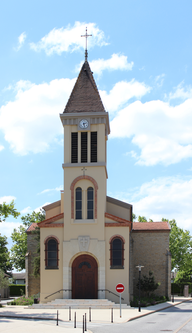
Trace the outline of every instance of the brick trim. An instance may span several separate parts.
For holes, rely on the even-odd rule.
[[[54,238],[58,243],[59,245],[60,242],[58,237],[54,235],[50,235],[46,237],[44,241],[44,245],[50,238]]]
[[[105,227],[131,227],[131,224],[129,222],[125,223],[117,223],[109,222],[105,222]]]
[[[86,175],[81,175],[83,176],[77,176],[79,177],[75,178],[71,184],[70,188],[71,192],[71,219],[74,219],[74,188],[76,183],[80,180],[85,179],[91,181],[93,183],[95,192],[94,195],[94,215],[96,220],[97,218],[97,195],[98,185],[94,178],[91,177]]]
[[[60,227],[58,226],[62,227],[62,224],[60,223],[54,224],[50,224],[52,223],[59,220],[60,219],[64,217],[64,213],[61,213],[48,219],[46,219],[38,223],[38,225],[40,228],[43,227]]]
[[[110,238],[109,243],[110,243],[116,238],[121,238],[125,245],[125,241],[124,237],[118,234],[117,234],[115,235],[114,235]]]
[[[117,222],[120,222],[117,224],[121,224],[119,223],[129,225],[131,226],[132,222],[122,218],[116,216],[108,213],[106,211],[105,216],[105,217]],[[104,223],[107,224],[111,222],[109,222]]]

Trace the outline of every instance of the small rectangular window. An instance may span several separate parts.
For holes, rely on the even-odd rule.
[[[97,162],[97,132],[91,132],[91,162]]]
[[[81,163],[87,163],[87,132],[81,132]]]
[[[72,134],[71,132],[71,163],[77,163],[78,161],[78,134],[77,132],[73,132]]]

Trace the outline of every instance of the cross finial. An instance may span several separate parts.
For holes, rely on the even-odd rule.
[[[86,62],[88,57],[87,44],[87,39],[89,36],[93,36],[92,35],[88,35],[87,32],[87,28],[86,26],[86,31],[85,35],[81,35],[81,37],[85,37],[86,39],[85,52],[85,60]]]

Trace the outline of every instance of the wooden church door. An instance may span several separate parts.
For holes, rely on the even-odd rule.
[[[75,299],[95,299],[97,298],[98,280],[98,268],[97,263],[95,259],[89,255],[79,255],[74,261],[72,265],[72,298]]]

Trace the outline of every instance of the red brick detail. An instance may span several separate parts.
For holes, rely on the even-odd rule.
[[[125,245],[125,241],[124,237],[118,234],[117,234],[113,236],[112,236],[109,241],[110,244],[115,238],[119,238],[122,239],[122,240]]]
[[[52,223],[59,220],[60,219],[64,217],[64,213],[61,213],[48,219],[46,219],[38,223],[38,225],[40,228],[43,227],[62,227],[63,225],[62,223],[52,224],[50,223]]]
[[[109,222],[105,222],[105,227],[131,227],[131,223],[130,222],[126,223],[117,223]]]
[[[105,217],[117,222],[125,224],[123,223],[126,223],[126,225],[130,225],[131,227],[132,222],[127,220],[113,215],[106,212],[105,215]],[[105,223],[108,224],[108,222]]]
[[[46,237],[44,241],[44,245],[49,239],[54,238],[58,243],[59,245],[60,242],[58,237],[54,235],[50,235]]]
[[[71,184],[70,188],[71,192],[71,219],[74,219],[74,189],[75,185],[79,180],[86,179],[92,182],[94,186],[95,193],[94,194],[94,208],[95,212],[94,213],[95,219],[97,219],[97,195],[98,185],[96,181],[91,177],[86,175],[81,175],[83,176],[77,176],[79,177],[75,178]]]

